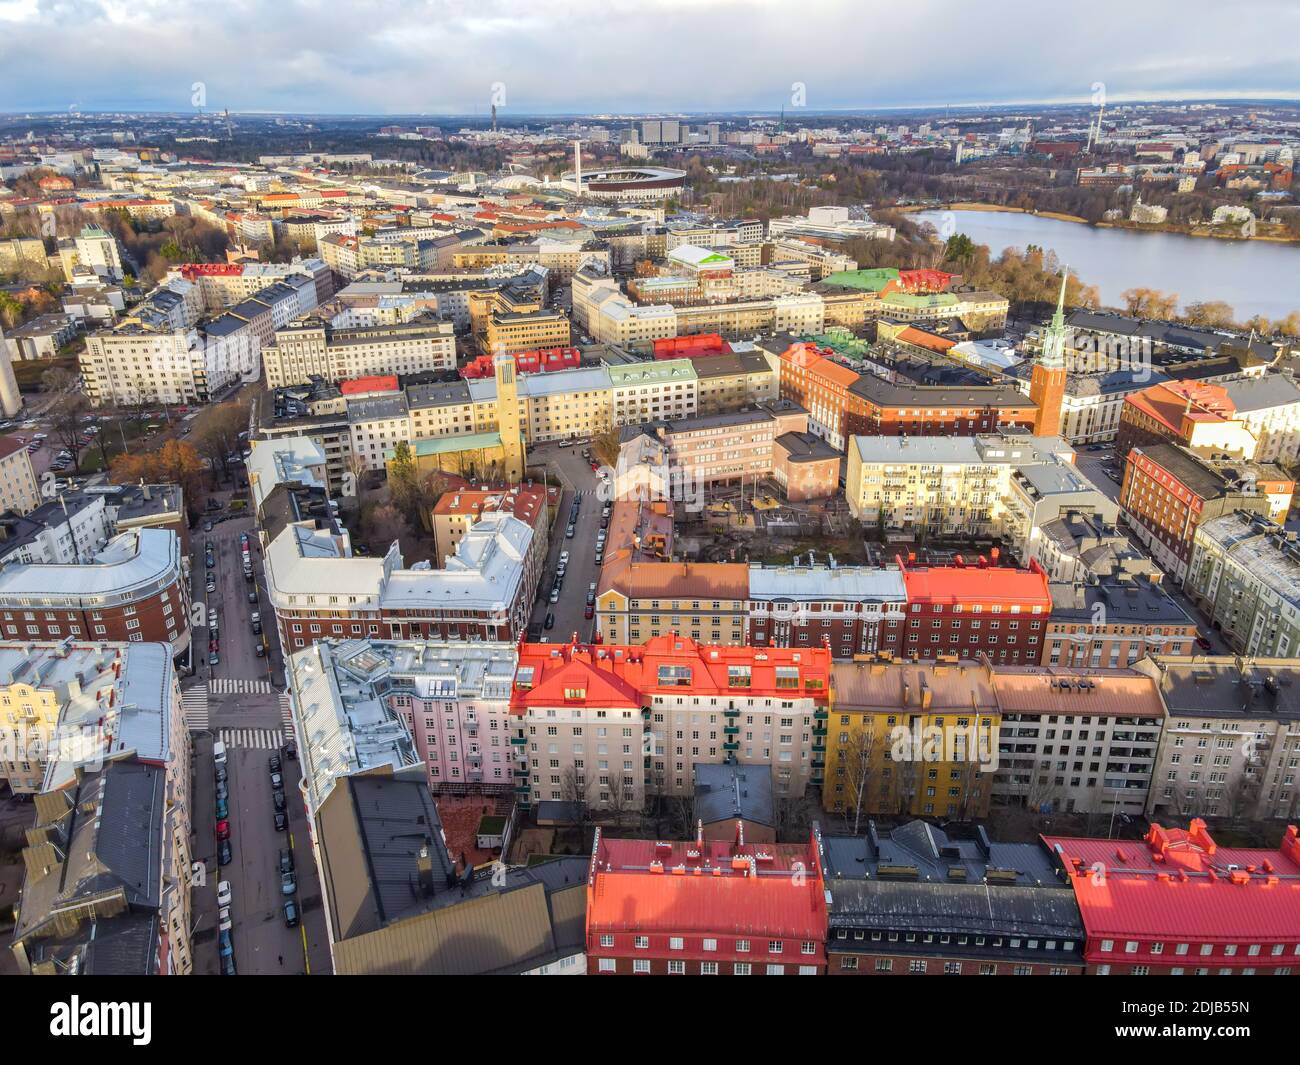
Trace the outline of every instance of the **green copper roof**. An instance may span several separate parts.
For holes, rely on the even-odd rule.
[[[874,268],[849,271],[840,271],[827,275],[824,280],[830,284],[869,291],[878,292],[891,282],[898,279],[900,271],[896,268]]]

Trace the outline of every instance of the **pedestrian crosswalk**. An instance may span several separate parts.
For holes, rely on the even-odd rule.
[[[192,731],[206,730],[209,726],[209,711],[208,688],[202,684],[186,689],[182,692],[182,702],[184,718],[188,728]]]
[[[278,750],[284,745],[284,733],[277,729],[233,728],[218,730],[218,737],[227,747],[255,749]]]
[[[292,741],[295,735],[291,709],[291,700],[287,693],[281,693],[279,696],[283,733],[288,741]]]
[[[272,694],[276,690],[268,680],[257,680],[242,678],[214,678],[209,681],[209,686],[213,695],[246,694]]]

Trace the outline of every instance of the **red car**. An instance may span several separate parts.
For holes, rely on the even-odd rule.
[[[589,464],[593,472],[600,470],[600,464],[594,461]]]
[[[1203,651],[1211,651],[1213,646],[1211,641],[1205,636],[1201,635],[1196,638],[1195,642]]]
[[[224,841],[230,839],[230,829],[228,820],[219,820],[216,825],[217,841]]]
[[[594,611],[592,605],[588,604],[585,608],[584,613],[584,619],[592,619],[594,615]]]

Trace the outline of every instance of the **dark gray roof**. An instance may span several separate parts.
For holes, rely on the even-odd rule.
[[[1056,887],[996,886],[977,884],[892,882],[875,880],[838,880],[827,882],[831,898],[827,923],[832,931],[843,928],[935,934],[1004,935],[1072,942],[1080,948],[1085,933],[1072,889]],[[836,950],[853,940],[836,941]],[[1061,951],[1062,958],[1071,958],[1069,953]]]
[[[788,432],[776,438],[776,443],[786,451],[790,462],[807,462],[841,458],[843,454],[834,448],[821,438],[806,432]]]
[[[696,763],[695,767],[694,788],[694,817],[706,825],[737,818],[768,826],[775,826],[771,766],[756,765]]]
[[[1300,661],[1269,659],[1246,660],[1233,656],[1202,656],[1183,658],[1157,656],[1154,660],[1160,692],[1170,716],[1240,717],[1248,721],[1279,718],[1300,722]]]
[[[1130,579],[1108,580],[1093,584],[1069,584],[1057,581],[1050,585],[1053,604],[1052,619],[1084,621],[1090,624],[1097,615],[1094,608],[1099,604],[1104,607],[1104,616],[1107,624],[1190,625],[1193,621],[1159,584],[1139,575]]]
[[[826,835],[822,837],[826,879],[875,879],[879,877],[937,882],[983,883],[991,871],[995,880],[1004,875],[1007,881],[1030,886],[1059,884],[1050,855],[1040,844],[993,842],[979,826],[972,836],[959,838],[930,823],[916,819],[889,831],[880,831],[871,821],[864,836]]]

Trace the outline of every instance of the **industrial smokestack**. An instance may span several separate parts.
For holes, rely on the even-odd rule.
[[[581,140],[574,140],[575,164],[575,190],[578,195],[581,195],[582,189]]]

